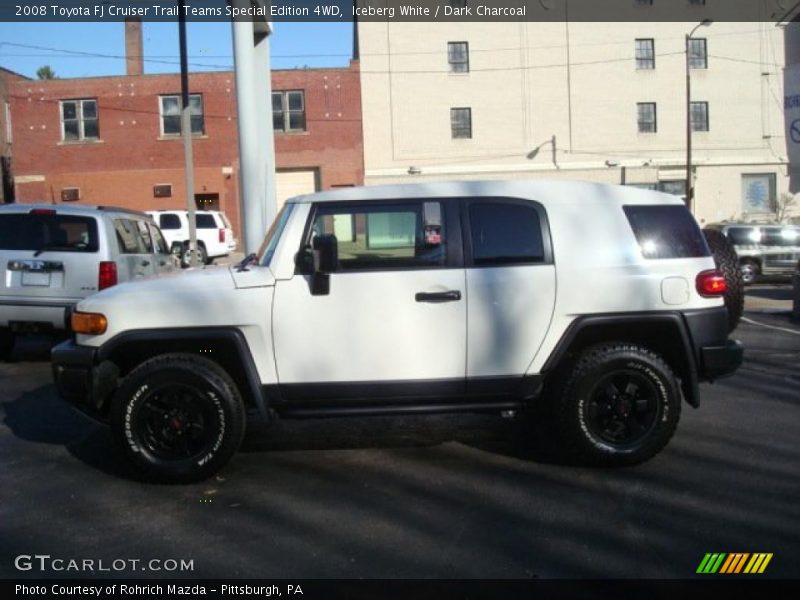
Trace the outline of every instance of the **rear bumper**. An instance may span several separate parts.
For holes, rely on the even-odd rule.
[[[742,363],[744,351],[742,344],[737,340],[727,340],[726,344],[719,346],[705,346],[700,349],[704,379],[711,381],[734,373]]]
[[[117,386],[119,370],[111,361],[103,361],[97,364],[97,352],[95,348],[77,345],[73,340],[68,340],[52,348],[51,357],[53,378],[59,395],[81,411],[95,418],[104,419],[107,412],[107,401]]]
[[[6,299],[0,299],[0,327],[7,327],[20,332],[48,329],[60,330],[68,328],[65,317],[67,310],[72,308],[80,300],[68,301],[40,302],[30,302],[20,299]]]

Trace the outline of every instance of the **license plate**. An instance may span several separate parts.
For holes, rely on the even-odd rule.
[[[22,286],[49,286],[51,281],[51,273],[45,273],[22,271]]]

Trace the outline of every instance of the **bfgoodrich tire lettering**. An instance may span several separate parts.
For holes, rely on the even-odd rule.
[[[122,454],[151,479],[169,482],[191,482],[207,478],[224,466],[237,450],[243,437],[245,421],[242,399],[233,381],[218,364],[203,358],[186,354],[167,354],[150,359],[132,371],[114,396],[110,417],[113,437]]]
[[[656,354],[637,345],[618,343],[591,347],[581,354],[556,400],[555,414],[559,431],[569,451],[580,463],[611,466],[636,464],[649,459],[661,451],[673,435],[679,419],[681,394],[677,380],[667,364]]]

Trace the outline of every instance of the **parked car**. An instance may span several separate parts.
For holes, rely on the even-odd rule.
[[[236,249],[237,245],[230,222],[225,214],[219,211],[212,211],[196,210],[195,214],[198,245],[198,263],[203,264],[210,264],[214,259],[227,256]],[[186,267],[190,266],[189,249],[189,223],[187,210],[160,210],[147,212],[154,218],[161,229],[170,247],[177,243],[180,247],[181,266]]]
[[[753,284],[762,276],[791,278],[794,268],[800,257],[800,225],[774,225],[739,223],[722,223],[708,226],[723,232],[733,244],[739,258],[744,284]]]
[[[65,330],[65,309],[91,294],[117,284],[172,270],[176,264],[160,231],[151,218],[144,213],[111,207],[105,207],[41,204],[0,204],[0,358],[7,358],[17,333]]]
[[[269,418],[482,411],[511,413],[533,405],[547,405],[562,440],[560,447],[584,463],[610,465],[634,464],[652,458],[668,443],[678,423],[682,401],[699,406],[699,381],[711,381],[735,371],[742,361],[742,345],[728,338],[728,314],[723,302],[726,283],[697,224],[680,198],[662,193],[590,183],[494,181],[355,188],[291,198],[274,221],[259,252],[226,269],[197,269],[169,282],[156,280],[114,287],[81,302],[71,317],[76,337],[52,349],[54,376],[59,393],[80,409],[108,422],[122,454],[152,478],[188,482],[213,475],[234,455],[242,440],[248,406]]]

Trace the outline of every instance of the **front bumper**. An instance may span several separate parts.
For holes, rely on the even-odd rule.
[[[97,362],[97,352],[95,348],[77,345],[73,340],[68,340],[52,348],[51,355],[53,377],[59,395],[83,412],[93,417],[103,419],[107,416],[108,400],[118,385],[119,370],[114,363],[107,361]]]
[[[705,346],[700,348],[701,360],[704,379],[711,381],[734,373],[742,363],[744,351],[742,344],[737,340],[728,340],[724,345],[716,346]]]

